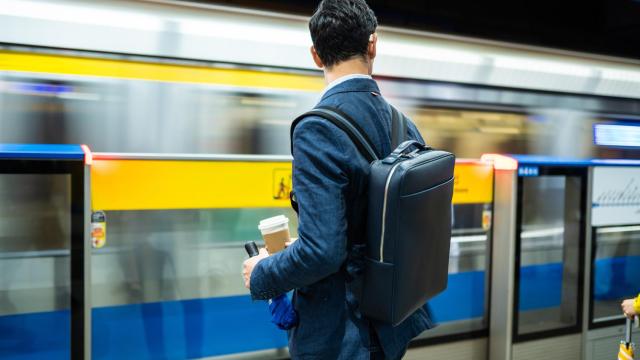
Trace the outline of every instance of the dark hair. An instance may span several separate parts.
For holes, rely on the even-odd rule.
[[[340,62],[351,59],[356,56],[366,56],[370,35],[375,32],[377,21],[374,13],[364,0],[323,0],[310,20],[309,27],[313,44],[318,55],[326,67],[331,67]]]

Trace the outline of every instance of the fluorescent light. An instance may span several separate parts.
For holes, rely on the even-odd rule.
[[[283,26],[280,24],[261,23],[251,24],[240,22],[236,19],[211,21],[212,20],[194,20],[188,19],[179,22],[181,32],[203,36],[213,36],[222,37],[228,39],[257,42],[275,44],[280,44],[306,47],[312,44],[310,35],[304,26],[297,27],[287,26]]]
[[[613,227],[599,228],[597,231],[598,234],[607,233],[616,233],[631,232],[640,231],[640,226],[615,226],[617,227]]]
[[[499,55],[495,57],[494,64],[496,67],[516,70],[531,71],[543,73],[582,77],[587,78],[593,76],[594,69],[587,66],[575,64],[567,62],[535,58]]]
[[[451,238],[451,242],[454,243],[465,243],[478,242],[482,242],[487,240],[487,235],[470,235],[466,236],[455,236]]]
[[[75,23],[95,25],[106,25],[106,26],[158,31],[163,28],[163,22],[155,16],[139,13],[131,12],[124,10],[115,10],[101,6],[97,6],[88,1],[84,3],[66,3],[62,2],[56,3],[27,0],[5,0],[0,9],[0,15],[5,15],[17,17],[41,19],[69,23]]]
[[[441,46],[431,45],[427,45],[421,42],[381,41],[379,43],[378,53],[383,55],[395,57],[405,58],[422,59],[449,63],[475,65],[481,65],[485,59],[476,53],[471,51],[448,48]]]
[[[551,228],[547,229],[533,230],[524,231],[520,234],[522,239],[541,238],[550,237],[564,234],[564,228]]]

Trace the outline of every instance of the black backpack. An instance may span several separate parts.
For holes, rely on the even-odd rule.
[[[290,135],[292,140],[295,126],[304,118],[313,115],[326,119],[345,132],[369,163],[367,231],[365,241],[365,263],[361,290],[357,294],[361,312],[369,318],[397,325],[447,287],[450,242],[451,236],[451,211],[455,157],[451,153],[432,149],[417,141],[411,140],[405,141],[407,137],[407,118],[391,106],[392,118],[392,144],[393,152],[383,159],[378,159],[371,142],[355,121],[339,109],[327,107],[316,108],[300,116],[292,123]]]

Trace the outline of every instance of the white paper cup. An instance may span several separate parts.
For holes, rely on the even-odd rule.
[[[272,254],[276,253],[284,249],[285,243],[290,240],[289,228],[288,224],[289,220],[286,216],[281,215],[261,220],[258,226],[259,229],[265,242],[266,248],[269,253]]]

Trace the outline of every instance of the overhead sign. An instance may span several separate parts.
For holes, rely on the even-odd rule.
[[[616,147],[640,147],[640,127],[636,124],[631,125],[617,124],[604,124],[594,124],[594,142],[596,145]]]
[[[632,167],[595,167],[593,172],[592,209],[592,226],[598,226],[623,225],[640,224],[640,168]]]
[[[539,167],[535,166],[520,166],[518,169],[518,175],[522,177],[535,177],[539,175]]]

